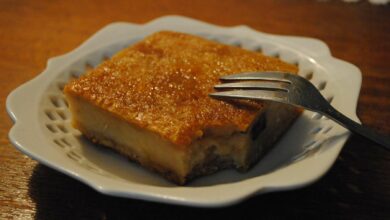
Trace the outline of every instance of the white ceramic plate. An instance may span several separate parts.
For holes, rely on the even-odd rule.
[[[244,174],[229,170],[195,180],[189,186],[175,186],[157,175],[141,168],[116,153],[92,145],[81,137],[80,133],[70,126],[70,116],[62,92],[63,85],[72,77],[76,77],[83,72],[88,65],[96,66],[101,60],[111,56],[119,50],[154,32],[161,30],[171,30],[198,35],[225,43],[237,45],[247,49],[260,51],[271,56],[277,56],[287,62],[297,64],[300,70],[299,74],[311,78],[312,83],[320,88],[323,95],[339,110],[354,120],[358,121],[355,111],[361,82],[361,74],[358,68],[350,64],[332,57],[328,48],[322,41],[308,38],[272,35],[258,32],[245,26],[221,27],[178,16],[166,16],[142,25],[126,23],[113,23],[99,31],[79,47],[67,54],[50,59],[45,70],[37,77],[14,90],[7,98],[7,111],[15,123],[9,133],[9,138],[16,148],[36,160],[85,183],[101,193],[116,196],[192,206],[214,207],[232,204],[259,193],[292,189],[304,186],[320,178],[333,164],[348,136],[348,132],[333,122],[312,112],[305,112],[296,122],[271,152],[249,172]]]

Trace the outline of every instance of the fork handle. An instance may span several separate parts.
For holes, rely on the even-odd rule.
[[[357,123],[344,115],[329,105],[329,107],[323,112],[322,113],[328,117],[332,119],[338,123],[342,126],[359,135],[371,140],[372,141],[383,146],[385,149],[390,150],[390,138],[380,134],[369,128]]]

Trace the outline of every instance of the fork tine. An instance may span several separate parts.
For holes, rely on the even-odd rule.
[[[260,80],[279,81],[286,82],[290,83],[291,81],[285,77],[289,76],[288,75],[288,73],[280,72],[245,72],[243,73],[228,75],[220,77],[221,80],[227,80],[225,81],[236,80]]]
[[[229,83],[225,83],[219,84],[214,86],[215,89],[262,89],[279,90],[288,91],[288,84],[283,82],[279,82],[269,81],[268,82],[262,81],[253,81],[249,82],[241,82]]]
[[[220,99],[224,100],[237,99],[241,99],[262,100],[266,100],[287,103],[288,100],[287,93],[282,91],[259,90],[258,90],[235,90],[231,91],[224,91],[220,92],[210,93],[209,96]]]

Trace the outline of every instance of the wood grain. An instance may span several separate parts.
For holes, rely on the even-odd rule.
[[[124,21],[136,23],[144,23],[158,17],[169,14],[177,14],[191,17],[220,25],[233,25],[246,24],[258,30],[275,34],[298,35],[319,38],[328,44],[334,56],[353,63],[361,69],[363,74],[363,82],[357,111],[362,123],[390,136],[390,5],[382,6],[375,6],[363,1],[353,4],[335,0],[329,1],[311,1],[307,0],[295,1],[284,0],[244,1],[235,0],[217,1],[180,1],[176,0],[154,1],[69,1],[24,1],[0,0],[0,105],[5,106],[6,95],[19,85],[31,79],[44,69],[48,58],[70,51],[103,26],[115,21]],[[191,216],[196,217],[256,216],[265,218],[304,217],[368,219],[390,219],[390,153],[361,138],[354,136],[350,138],[334,166],[326,176],[311,186],[298,190],[259,196],[232,207],[220,209],[198,209],[158,204],[128,199],[122,199],[102,195],[75,180],[37,163],[14,149],[8,141],[7,134],[12,124],[6,113],[5,108],[1,108],[0,121],[0,219],[109,219],[179,217]]]

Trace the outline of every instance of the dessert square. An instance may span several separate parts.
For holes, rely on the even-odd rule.
[[[294,66],[278,59],[236,47],[222,44],[187,34],[167,31],[162,31],[147,37],[143,40],[119,52],[110,59],[76,79],[69,82],[63,89],[72,114],[72,124],[92,141],[115,150],[137,162],[142,166],[157,172],[177,184],[184,184],[195,177],[210,174],[222,169],[233,168],[242,171],[248,170],[254,164],[268,151],[299,114],[300,110],[286,105],[268,102],[229,102],[213,99],[207,95],[213,91],[213,86],[219,83],[219,78],[224,75],[253,71],[282,71],[295,73],[299,70]]]

